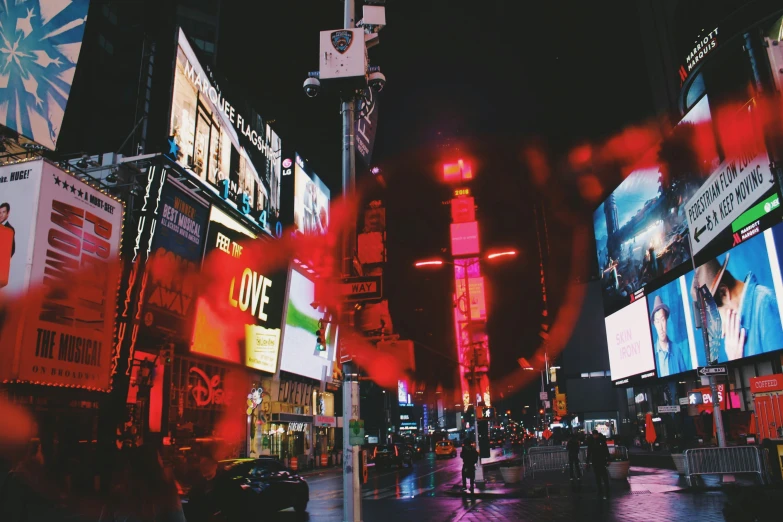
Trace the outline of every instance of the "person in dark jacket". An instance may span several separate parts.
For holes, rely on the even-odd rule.
[[[475,467],[480,456],[474,446],[474,441],[464,443],[461,455],[463,461],[462,472],[462,476],[463,490],[467,490],[467,479],[470,478],[470,490],[472,494],[474,491]]]
[[[218,463],[210,456],[204,456],[200,459],[199,466],[200,474],[193,484],[189,492],[189,500],[185,514],[189,522],[208,522],[215,519],[215,514],[221,511],[221,500],[218,488],[216,488],[216,480],[218,469]]]
[[[610,456],[607,444],[607,439],[596,430],[592,431],[593,439],[593,444],[589,451],[589,459],[593,466],[599,497],[603,496],[604,499],[608,499],[609,491],[608,465]],[[603,492],[602,484],[605,485],[606,493]]]
[[[173,477],[166,470],[157,449],[148,444],[143,446],[123,449],[116,454],[117,459],[112,469],[113,475],[108,502],[103,508],[98,522],[182,522],[186,521]]]
[[[568,453],[569,459],[570,481],[577,479],[581,481],[582,477],[582,473],[579,460],[580,442],[578,434],[573,433],[566,446]]]

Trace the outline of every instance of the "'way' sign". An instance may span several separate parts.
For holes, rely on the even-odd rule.
[[[774,184],[774,179],[769,166],[769,159],[766,153],[745,154],[744,156],[723,162],[685,205],[691,237],[691,244],[694,255],[708,245],[721,231],[730,226],[733,221],[760,199]]]
[[[353,301],[377,299],[382,298],[381,276],[363,276],[359,277],[353,277],[343,278],[341,282],[341,293],[347,301]]]

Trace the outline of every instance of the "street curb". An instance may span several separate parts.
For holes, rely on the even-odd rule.
[[[322,474],[327,474],[330,472],[341,472],[343,467],[332,467],[330,468],[317,468],[313,470],[297,471],[297,473],[299,476],[304,478],[316,476]]]

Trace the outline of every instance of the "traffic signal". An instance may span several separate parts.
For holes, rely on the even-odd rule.
[[[542,415],[546,412],[545,411],[542,407],[540,410],[539,408],[539,414]]]
[[[170,343],[160,350],[160,358],[164,364],[170,364],[172,360],[172,354],[174,346],[174,343]]]
[[[324,340],[324,336],[323,321],[319,320],[318,328],[316,332],[316,352],[326,352],[326,345]]]

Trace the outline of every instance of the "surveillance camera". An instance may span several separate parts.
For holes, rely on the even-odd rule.
[[[316,97],[320,91],[321,85],[319,79],[314,77],[310,77],[305,80],[303,87],[305,92],[308,97]]]
[[[386,82],[385,76],[379,71],[375,71],[370,74],[368,80],[369,85],[372,90],[376,92],[381,92],[385,86]]]

